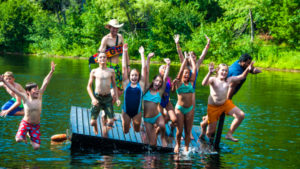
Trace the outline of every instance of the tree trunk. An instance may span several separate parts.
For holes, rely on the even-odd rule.
[[[250,8],[249,10],[250,19],[251,25],[250,23],[251,27],[251,42],[255,41],[254,40],[254,28],[253,21],[252,12]]]

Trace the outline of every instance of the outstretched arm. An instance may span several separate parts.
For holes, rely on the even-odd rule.
[[[235,82],[240,81],[246,78],[248,74],[250,71],[251,69],[252,71],[254,62],[252,61],[250,64],[244,71],[241,75],[237,76],[233,76],[228,79],[230,82]]]
[[[46,88],[49,83],[55,69],[55,65],[56,66],[52,60],[51,65],[51,69],[47,76],[46,76],[40,89],[40,94],[43,94],[46,89]]]
[[[214,71],[214,64],[211,62],[209,65],[209,71],[205,77],[202,82],[202,86],[204,86],[208,85],[212,83],[212,81],[210,77]]]
[[[175,36],[174,34],[174,39],[176,46],[177,51],[181,64],[184,60],[184,58],[181,47],[180,48],[179,40],[180,36],[181,35],[177,34]]]
[[[0,81],[1,81],[12,91],[18,96],[22,98],[24,101],[25,103],[27,101],[27,97],[26,94],[21,92],[16,88],[9,83],[5,81],[3,75],[0,75]]]
[[[251,71],[250,69],[250,73],[255,74],[261,73],[262,71],[255,67],[253,67]]]
[[[126,61],[128,61],[127,56],[128,58],[128,44],[124,44],[123,46],[123,50],[122,63],[123,80],[123,85],[126,86],[128,82],[128,71],[127,66],[128,62]]]
[[[209,48],[210,43],[210,39],[205,35],[206,40],[207,38],[207,43],[204,49],[203,50],[201,55],[198,60],[196,64],[196,70],[198,71],[200,66],[204,59],[206,55]]]
[[[169,58],[165,58],[164,60],[166,63],[166,68],[163,79],[163,83],[161,88],[159,92],[160,96],[162,96],[165,90],[166,86],[167,79],[169,72],[170,65],[171,61]]]

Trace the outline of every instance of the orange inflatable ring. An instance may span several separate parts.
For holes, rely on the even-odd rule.
[[[57,142],[61,142],[67,140],[67,138],[66,134],[56,134],[57,135],[53,135],[51,138],[51,140]]]

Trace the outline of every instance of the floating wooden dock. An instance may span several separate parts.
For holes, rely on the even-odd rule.
[[[114,127],[108,130],[107,127],[101,124],[101,113],[97,119],[98,127],[98,136],[93,132],[93,128],[90,124],[91,114],[89,109],[80,107],[72,106],[70,115],[71,123],[71,129],[72,133],[71,138],[71,151],[86,151],[99,152],[103,151],[108,152],[127,152],[125,153],[131,152],[138,153],[151,151],[152,152],[162,152],[164,153],[173,152],[175,145],[176,127],[172,130],[168,124],[166,126],[166,138],[168,143],[167,147],[162,147],[161,139],[159,134],[157,141],[157,146],[150,146],[148,143],[148,138],[146,132],[140,131],[141,132],[135,132],[132,125],[128,134],[124,134],[122,125],[121,114],[115,113],[116,120],[114,124]],[[200,148],[200,143],[198,140],[200,133],[200,126],[193,126],[192,130],[192,134],[194,138],[190,143],[190,147],[196,148]],[[185,146],[184,145],[184,140],[181,141],[181,147]],[[146,130],[142,123],[142,127],[144,127],[144,131]]]

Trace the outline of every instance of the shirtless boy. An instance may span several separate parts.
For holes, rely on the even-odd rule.
[[[39,148],[40,146],[40,118],[42,107],[42,96],[52,76],[55,69],[56,64],[55,66],[54,62],[51,62],[51,69],[48,75],[46,76],[40,89],[36,83],[27,83],[25,88],[26,92],[26,94],[21,92],[16,88],[6,81],[4,79],[2,74],[0,77],[0,81],[3,81],[5,85],[23,100],[24,104],[24,116],[20,124],[18,131],[16,135],[16,141],[19,142],[23,141],[27,142],[26,139],[26,135],[28,131],[30,136],[32,146],[35,150]]]
[[[88,93],[92,101],[91,118],[90,124],[93,126],[95,135],[98,135],[97,123],[97,119],[99,115],[100,110],[104,110],[105,114],[104,119],[108,119],[107,124],[107,126],[112,127],[114,120],[114,114],[112,101],[112,97],[110,91],[111,84],[112,84],[117,100],[117,105],[120,106],[120,101],[118,95],[116,91],[117,89],[115,81],[115,73],[113,69],[109,68],[106,67],[107,58],[105,53],[101,53],[98,55],[98,59],[99,67],[91,71],[88,83],[87,88]],[[95,80],[95,96],[92,89],[92,85],[94,80]],[[103,122],[105,121],[107,120],[103,120]]]
[[[0,87],[4,87],[8,93],[12,96],[12,99],[11,99],[2,106],[0,116],[2,116],[4,117],[8,115],[9,116],[23,116],[24,114],[23,105],[20,97],[17,95],[11,90],[2,82],[0,83]],[[5,81],[9,83],[20,92],[26,93],[22,86],[19,84],[15,82],[15,79],[13,73],[9,71],[8,71],[4,73],[3,77]]]
[[[236,142],[239,140],[232,136],[234,132],[244,119],[244,113],[237,107],[233,104],[231,100],[227,99],[227,95],[229,88],[230,83],[239,81],[245,79],[248,73],[253,67],[253,63],[252,61],[246,70],[242,74],[238,76],[234,76],[227,78],[228,70],[228,66],[225,64],[220,64],[216,70],[216,77],[210,77],[214,70],[214,65],[210,64],[208,73],[202,82],[202,86],[210,85],[210,94],[208,100],[208,106],[207,110],[208,114],[208,128],[206,133],[211,142],[213,138],[213,133],[215,132],[218,119],[223,112],[226,114],[235,117],[228,132],[225,138],[232,141]]]

